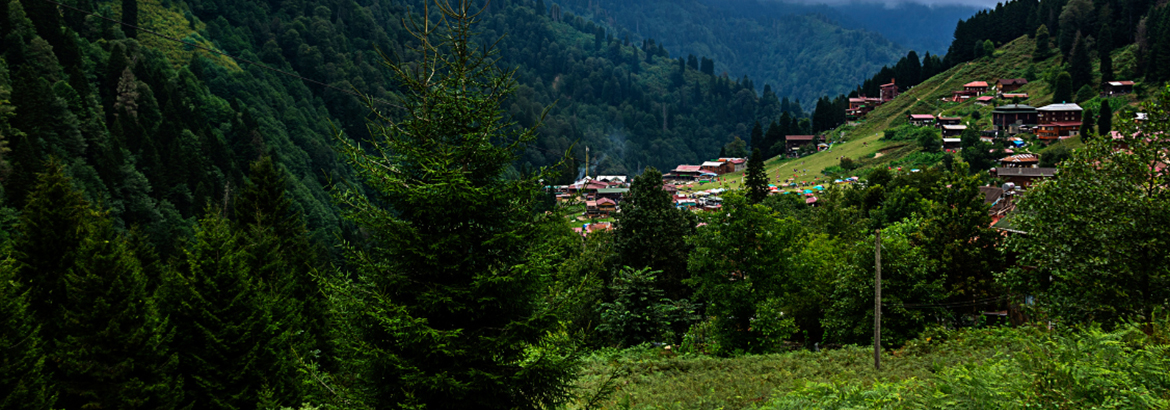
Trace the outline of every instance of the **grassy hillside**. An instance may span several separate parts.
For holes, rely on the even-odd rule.
[[[906,123],[906,115],[913,113],[964,117],[964,122],[978,129],[990,129],[991,112],[1001,101],[983,107],[970,100],[962,103],[940,101],[970,81],[985,81],[990,84],[1001,78],[1028,78],[1030,82],[1019,91],[1030,95],[1019,103],[1039,107],[1052,103],[1052,91],[1047,80],[1055,77],[1060,71],[1062,62],[1055,56],[1045,61],[1033,62],[1031,54],[1035,43],[1024,35],[998,49],[993,57],[988,57],[956,66],[924,82],[871,112],[859,123],[842,126],[828,133],[827,140],[838,139],[830,150],[795,159],[776,157],[765,162],[770,182],[790,178],[802,183],[822,183],[834,180],[821,172],[826,168],[840,164],[840,156],[858,160],[863,165],[852,174],[863,175],[875,167],[892,166],[914,167],[936,162],[939,156],[928,157],[920,154],[914,141],[887,141],[880,139],[886,129]],[[1115,112],[1126,105],[1134,105],[1146,97],[1154,87],[1138,82],[1134,94],[1108,99]],[[1116,71],[1121,79],[1131,76],[1133,69],[1132,46],[1114,52]],[[696,190],[715,188],[721,185],[732,188],[742,186],[743,172],[726,174],[726,182],[698,184],[690,188]],[[1079,104],[1096,112],[1104,99],[1095,97]],[[794,175],[793,169],[800,169]]]
[[[578,386],[587,391],[610,391],[609,397],[601,401],[599,408],[620,409],[699,409],[904,408],[1088,408],[1092,407],[1157,408],[1170,404],[1170,385],[1160,374],[1170,362],[1165,322],[1144,328],[1126,327],[1109,333],[1098,330],[1051,332],[1036,328],[995,328],[926,334],[897,350],[883,351],[882,370],[874,370],[872,348],[860,346],[817,352],[802,351],[780,354],[718,358],[675,354],[662,348],[638,348],[589,357]]]

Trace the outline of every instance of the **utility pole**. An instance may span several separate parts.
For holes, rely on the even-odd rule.
[[[874,326],[874,362],[875,370],[880,370],[880,338],[881,316],[881,256],[880,251],[881,247],[880,228],[875,233],[875,298],[874,317],[875,321]]]

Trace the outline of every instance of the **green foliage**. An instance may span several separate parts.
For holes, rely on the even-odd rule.
[[[1047,59],[1051,55],[1050,34],[1048,29],[1045,25],[1041,25],[1035,32],[1035,47],[1032,55],[1034,61],[1042,61]]]
[[[761,203],[769,194],[768,180],[764,167],[764,158],[759,148],[753,148],[752,155],[747,164],[747,171],[745,177],[745,186],[747,190],[747,197],[750,202],[754,204]]]
[[[922,128],[915,132],[915,140],[925,153],[938,153],[942,147],[942,141],[940,133],[936,129],[930,128]]]
[[[1071,77],[1068,72],[1060,72],[1055,78],[1053,85],[1053,97],[1052,101],[1055,103],[1065,103],[1073,101],[1073,85]]]
[[[211,213],[201,220],[192,243],[177,266],[166,272],[163,290],[166,311],[172,323],[178,328],[186,330],[176,335],[173,346],[180,355],[180,371],[185,377],[186,398],[191,405],[238,409],[259,406],[263,390],[271,389],[277,402],[294,403],[299,401],[291,381],[293,368],[288,358],[290,350],[289,340],[297,329],[294,317],[281,316],[279,312],[292,300],[265,294],[264,289],[284,290],[276,278],[265,277],[251,267],[250,256],[263,254],[264,248],[254,247],[221,216]]]
[[[741,158],[749,157],[746,146],[746,142],[737,136],[736,136],[722,148],[720,157]]]
[[[615,294],[613,302],[602,303],[599,308],[601,315],[598,330],[620,346],[631,346],[643,343],[670,339],[662,339],[677,324],[686,325],[694,320],[694,308],[686,299],[675,302],[663,297],[663,292],[656,288],[655,272],[645,268],[636,270],[627,266],[618,271],[610,288]]]
[[[671,299],[684,299],[690,292],[682,282],[690,276],[687,271],[687,258],[692,247],[685,240],[695,232],[695,217],[689,212],[675,208],[670,194],[662,189],[661,174],[651,166],[633,180],[630,190],[622,203],[622,212],[617,215],[615,223],[616,232],[614,244],[620,266],[629,266],[637,269],[648,268],[661,271],[658,277],[658,286]]]
[[[411,52],[424,57],[417,67],[406,63],[387,64],[402,86],[401,108],[385,115],[375,110],[376,119],[369,124],[377,138],[364,147],[342,138],[342,153],[376,195],[368,198],[350,189],[337,194],[350,219],[368,234],[364,242],[346,244],[346,255],[357,283],[340,278],[331,285],[348,304],[335,306],[346,333],[340,343],[353,369],[361,373],[360,388],[369,394],[369,405],[378,408],[398,407],[532,408],[555,405],[566,398],[574,358],[553,349],[560,340],[547,340],[556,323],[551,311],[539,307],[538,291],[544,287],[537,242],[540,224],[533,211],[540,193],[537,174],[509,180],[504,173],[522,148],[536,139],[534,128],[520,129],[501,119],[504,101],[517,89],[510,72],[496,68],[492,50],[479,48],[472,40],[473,9],[468,1],[451,6],[439,5],[439,25],[415,21],[409,28],[418,41]]]
[[[1096,97],[1096,92],[1087,84],[1080,87],[1075,96],[1075,102],[1082,103]]]
[[[888,128],[883,132],[882,140],[891,141],[899,141],[914,140],[918,135],[918,131],[923,127],[918,127],[911,124],[905,124],[894,127]]]
[[[1040,167],[1056,167],[1057,165],[1071,157],[1072,151],[1069,147],[1064,144],[1057,144],[1042,153],[1040,157]]]
[[[696,296],[707,302],[706,313],[713,318],[721,354],[775,351],[779,345],[791,333],[785,329],[792,326],[781,318],[785,305],[797,303],[790,295],[795,290],[794,284],[789,279],[788,255],[792,254],[803,233],[796,220],[776,218],[770,209],[733,194],[725,198],[724,212],[717,213],[687,242],[696,248],[689,260],[689,267],[693,278],[688,282],[695,287]],[[766,325],[760,329],[753,323],[762,319]]]
[[[10,259],[0,260],[0,392],[0,407],[7,409],[50,409],[55,399],[55,390],[46,371],[45,342],[41,337],[39,329],[28,308],[27,291],[14,277]]]
[[[1113,129],[1113,110],[1110,101],[1107,99],[1102,101],[1097,123],[1097,127],[1098,135],[1107,139],[1111,137],[1111,132]]]
[[[1099,322],[1109,324],[1128,317],[1150,318],[1154,308],[1165,304],[1170,276],[1161,243],[1170,224],[1165,218],[1168,192],[1164,174],[1151,170],[1150,165],[1169,148],[1163,139],[1145,137],[1167,132],[1165,104],[1170,103],[1170,89],[1163,89],[1153,101],[1143,105],[1151,120],[1140,125],[1124,118],[1118,127],[1128,150],[1115,151],[1116,141],[1109,139],[1092,139],[1065,160],[1057,176],[1031,189],[1018,202],[1018,211],[1012,223],[1028,235],[1011,236],[1006,249],[1019,253],[1019,264],[1004,273],[1000,281],[1015,291],[1035,296],[1039,315],[1069,323]]]

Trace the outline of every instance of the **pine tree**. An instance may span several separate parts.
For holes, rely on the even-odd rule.
[[[55,400],[55,390],[45,369],[44,342],[40,335],[39,328],[28,307],[27,290],[15,280],[10,260],[0,260],[0,409],[50,409]]]
[[[1047,59],[1051,55],[1050,34],[1046,25],[1042,25],[1036,30],[1035,37],[1035,47],[1032,55],[1034,61],[1042,61]]]
[[[283,398],[295,400],[295,395],[281,384],[288,362],[284,358],[289,352],[283,342],[282,328],[289,323],[276,321],[272,312],[279,309],[261,290],[270,283],[256,276],[250,265],[251,254],[266,251],[248,245],[225,218],[210,212],[199,223],[192,245],[185,252],[180,264],[164,274],[164,291],[167,313],[177,328],[184,330],[175,337],[173,347],[180,355],[179,371],[184,377],[187,404],[198,408],[251,409],[259,405],[262,389],[277,389]]]
[[[694,232],[694,221],[690,213],[675,208],[670,194],[663,189],[661,173],[653,167],[649,167],[634,179],[627,197],[623,197],[622,212],[616,216],[615,250],[618,255],[619,264],[637,269],[647,268],[662,271],[658,276],[658,288],[664,290],[669,298],[677,300],[687,297],[689,288],[682,283],[688,276],[686,261],[690,247],[685,243],[685,237]],[[736,155],[733,151],[727,155]]]
[[[1103,100],[1100,107],[1100,112],[1097,123],[1098,133],[1101,136],[1107,138],[1111,136],[1111,132],[1113,129],[1113,111],[1108,100]]]
[[[1097,40],[1099,63],[1099,70],[1101,74],[1101,84],[1113,80],[1114,76],[1113,67],[1113,62],[1111,57],[1111,53],[1113,49],[1113,40],[1112,32],[1108,23],[1102,24]]]
[[[157,309],[152,295],[147,289],[147,279],[124,237],[116,233],[109,217],[89,210],[87,217],[77,230],[81,232],[82,239],[65,280],[68,297],[60,306],[61,335],[53,343],[52,355],[56,368],[55,381],[62,391],[57,404],[64,408],[175,409],[183,399],[182,382],[174,378],[178,357],[167,349],[175,331]]]
[[[1085,85],[1090,85],[1092,82],[1092,71],[1090,55],[1084,38],[1078,34],[1073,46],[1069,71],[1072,83],[1071,82],[1072,89],[1079,89]]]
[[[752,154],[747,165],[747,171],[745,177],[745,186],[747,190],[747,196],[750,202],[754,204],[762,202],[769,195],[769,190],[767,176],[764,167],[764,159],[760,149],[753,149]]]
[[[1073,91],[1071,77],[1068,72],[1061,72],[1057,76],[1053,85],[1054,90],[1053,99],[1053,103],[1066,103],[1073,100]]]
[[[1093,125],[1095,124],[1093,111],[1090,109],[1084,109],[1082,116],[1082,123],[1080,127],[1080,134],[1086,139],[1092,137],[1093,135],[1097,135],[1097,133],[1093,131]]]
[[[762,127],[759,121],[755,121],[755,122],[751,131],[749,142],[749,148],[753,150],[763,148],[764,142],[764,137]]]
[[[541,271],[529,265],[545,257],[533,245],[541,231],[540,213],[535,213],[541,174],[510,178],[504,174],[526,146],[536,138],[535,128],[518,129],[502,119],[502,105],[517,86],[511,74],[494,66],[493,50],[480,48],[472,39],[473,6],[469,0],[452,5],[438,1],[443,24],[407,27],[418,41],[414,53],[442,58],[422,58],[419,66],[386,62],[403,89],[398,115],[380,117],[370,125],[376,137],[369,146],[342,141],[341,151],[376,195],[338,194],[349,218],[369,235],[364,243],[347,245],[345,251],[358,285],[338,279],[336,298],[348,300],[360,315],[346,316],[345,326],[356,331],[346,346],[355,366],[363,370],[362,390],[369,392],[374,409],[404,407],[501,409],[554,407],[566,400],[574,370],[571,360],[548,354],[553,347],[542,342],[556,321],[551,312],[538,306],[537,294],[543,289]]]

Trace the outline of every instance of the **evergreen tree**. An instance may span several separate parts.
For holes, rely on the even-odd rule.
[[[413,407],[499,409],[553,407],[566,400],[574,372],[571,356],[559,356],[544,339],[556,322],[551,312],[537,305],[545,256],[533,246],[541,227],[535,207],[540,196],[539,174],[510,178],[504,174],[526,146],[536,139],[535,127],[520,130],[502,119],[502,105],[517,87],[511,73],[495,67],[492,49],[482,49],[472,40],[473,6],[469,0],[452,5],[439,1],[443,24],[412,24],[408,29],[418,41],[412,52],[437,58],[420,59],[419,66],[386,62],[402,86],[401,109],[392,116],[380,116],[370,126],[376,136],[369,147],[342,140],[342,153],[376,194],[368,196],[352,191],[337,194],[349,218],[364,229],[365,242],[344,247],[356,281],[336,280],[333,296],[350,304],[337,314],[360,313],[342,318],[353,334],[341,339],[354,367],[362,370],[361,389],[369,394],[374,408]]]
[[[653,167],[649,167],[633,180],[628,196],[623,199],[622,210],[616,217],[615,249],[617,253],[619,264],[637,269],[649,268],[663,272],[657,276],[658,286],[671,299],[681,299],[687,296],[688,290],[682,283],[688,277],[686,259],[690,249],[684,239],[694,231],[693,216],[688,212],[675,208],[670,194],[662,188],[662,174]]]
[[[1113,62],[1111,57],[1111,53],[1113,49],[1113,36],[1110,26],[1107,22],[1102,25],[1096,41],[1099,60],[1099,71],[1101,74],[1101,84],[1113,80],[1114,76],[1113,67]]]
[[[1071,77],[1071,82],[1072,89],[1078,89],[1085,85],[1090,85],[1092,82],[1092,71],[1090,55],[1084,38],[1078,34],[1072,50],[1069,72]]]
[[[1035,31],[1035,46],[1032,57],[1034,61],[1042,61],[1047,59],[1051,55],[1050,34],[1046,25],[1042,25]]]
[[[1108,100],[1103,100],[1100,107],[1100,111],[1097,123],[1097,130],[1099,135],[1105,138],[1109,138],[1113,127],[1113,111]]]
[[[61,393],[57,404],[64,408],[177,409],[183,398],[182,382],[175,378],[178,357],[169,351],[169,342],[176,332],[156,307],[154,298],[147,288],[148,281],[126,238],[116,233],[109,218],[88,210],[87,217],[77,229],[82,235],[73,264],[66,275],[65,290],[69,296],[60,307],[60,336],[53,342],[52,355],[56,367],[55,380]]]
[[[1087,108],[1083,110],[1082,119],[1082,123],[1080,127],[1080,132],[1082,136],[1086,139],[1098,133],[1093,132],[1093,127],[1096,122],[1094,118],[1093,111]]]
[[[292,369],[283,358],[291,354],[282,341],[283,327],[291,325],[288,317],[278,318],[272,313],[282,308],[275,303],[288,303],[287,299],[266,297],[262,289],[280,286],[258,276],[251,268],[250,260],[267,249],[249,246],[239,233],[232,229],[227,220],[215,214],[210,214],[200,221],[193,242],[178,265],[165,274],[164,294],[170,320],[182,331],[176,336],[173,346],[180,355],[179,371],[184,377],[187,403],[197,408],[251,409],[259,405],[262,390],[275,389],[280,398],[296,404],[295,397],[281,381]]]
[[[753,150],[763,148],[764,142],[764,138],[763,131],[761,125],[759,121],[755,121],[751,131],[749,142],[749,149]]]
[[[50,409],[55,399],[54,388],[45,369],[44,341],[28,307],[27,290],[15,280],[10,260],[0,260],[0,409]]]
[[[1073,91],[1071,77],[1068,72],[1061,72],[1057,76],[1053,85],[1054,92],[1052,101],[1055,103],[1066,103],[1073,100]]]
[[[769,194],[768,180],[764,166],[764,159],[760,149],[754,148],[747,165],[747,171],[745,177],[745,187],[747,190],[747,197],[751,203],[756,204],[761,203]]]
[[[776,156],[785,154],[785,131],[780,124],[774,121],[769,125],[765,134],[763,146],[766,158],[770,158]],[[781,113],[781,123],[785,122],[784,118],[789,116],[787,112]]]
[[[137,32],[136,27],[138,24],[138,16],[139,12],[138,7],[138,0],[121,0],[121,7],[122,13],[121,20],[128,25],[121,26],[123,31],[128,38],[136,38]]]

